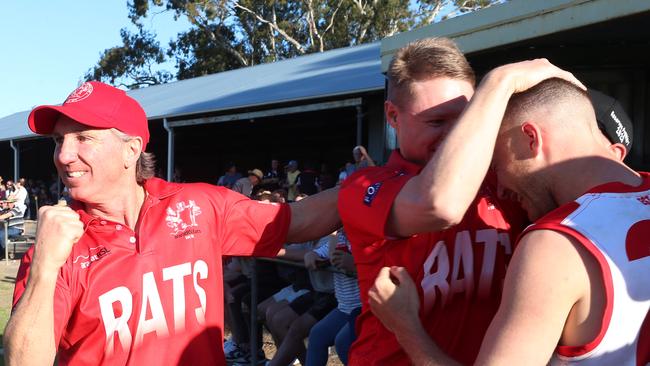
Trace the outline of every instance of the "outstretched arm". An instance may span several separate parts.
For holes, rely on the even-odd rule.
[[[287,242],[292,243],[296,243],[319,239],[330,234],[342,225],[341,223],[337,208],[338,190],[338,186],[321,192],[296,202],[290,203],[291,211],[291,222],[287,236]]]
[[[548,78],[557,77],[582,85],[573,75],[552,65],[545,58],[506,65],[495,69],[486,75],[465,109],[419,175],[415,176],[407,182],[396,198],[387,226],[387,235],[405,237],[418,233],[441,230],[459,223],[477,193],[490,165],[499,128],[510,96],[514,93],[523,91]]]

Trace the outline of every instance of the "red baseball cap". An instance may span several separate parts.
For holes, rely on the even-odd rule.
[[[81,124],[92,127],[105,129],[114,128],[128,135],[141,137],[143,141],[143,152],[149,140],[148,122],[144,111],[137,101],[127,95],[125,91],[100,82],[90,81],[81,85],[70,94],[62,105],[58,106],[52,105],[42,105],[33,109],[28,118],[28,124],[31,130],[38,134],[47,135],[51,134],[60,115],[64,115]]]

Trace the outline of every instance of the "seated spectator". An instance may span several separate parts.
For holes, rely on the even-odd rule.
[[[368,154],[366,150],[362,145],[358,145],[353,148],[352,152],[355,163],[355,171],[363,168],[376,165],[374,161]]]
[[[271,164],[270,168],[263,178],[262,183],[265,189],[272,191],[276,190],[276,189],[280,188],[280,184],[284,179],[284,172],[280,169],[279,165],[279,161],[276,159],[271,160]]]
[[[25,205],[17,205],[17,201],[11,200],[2,201],[2,209],[0,212],[0,220],[6,220],[8,224],[7,232],[7,236],[10,237],[22,234],[23,230],[24,222]],[[0,258],[4,258],[6,245],[4,227],[3,223],[0,227],[0,250],[1,248]]]
[[[303,171],[299,174],[297,178],[296,185],[297,192],[304,194],[311,195],[318,193],[320,191],[319,174],[315,171],[311,162],[306,162]]]
[[[344,273],[335,272],[333,275],[335,295],[339,305],[329,313],[312,328],[309,335],[306,366],[326,366],[328,359],[328,350],[330,346],[335,345],[338,356],[342,363],[347,365],[348,350],[356,337],[354,327],[354,322],[361,309],[361,303],[358,284],[355,277],[356,271],[353,258],[350,252],[350,244],[341,228],[338,233],[336,241],[330,241],[328,246],[323,246],[314,250],[311,255],[310,261],[319,260],[330,260],[333,266]]]
[[[334,177],[329,170],[327,165],[325,164],[321,164],[321,166],[319,178],[320,190],[323,190],[331,188],[335,186],[336,185],[336,181]]]
[[[298,163],[296,160],[292,160],[285,166],[286,172],[286,176],[285,180],[282,185],[282,188],[286,189],[288,193],[287,198],[289,202],[295,201],[298,194],[297,188],[296,184],[298,179],[298,175],[301,173],[298,169]]]
[[[270,297],[284,286],[285,282],[277,276],[275,265],[269,262],[259,261],[253,262],[252,258],[233,258],[224,272],[224,291],[226,304],[227,322],[232,334],[231,339],[225,343],[224,350],[226,361],[233,363],[250,364],[251,357],[250,336],[250,315],[249,310],[251,303],[251,285],[250,281],[252,265],[256,266],[258,282],[258,303]],[[258,341],[257,358],[259,362],[265,362],[266,358],[262,348],[262,330],[260,325],[258,332]]]
[[[279,189],[275,190],[272,192],[273,202],[284,203],[288,202],[287,201],[287,191],[283,189]]]
[[[269,365],[273,366],[278,365],[284,366],[289,364],[297,358],[304,365],[306,361],[306,352],[304,340],[308,336],[311,329],[316,323],[327,315],[337,304],[333,292],[333,285],[331,272],[325,271],[316,271],[320,264],[329,265],[328,261],[310,261],[314,257],[309,254],[313,248],[309,248],[303,256],[306,266],[314,270],[309,270],[309,278],[314,291],[297,298],[287,305],[279,307],[274,314],[267,314],[267,325],[274,336],[278,350]],[[320,239],[316,246],[327,245],[329,240],[336,240],[334,235]],[[268,315],[272,315],[269,319]]]
[[[233,163],[228,163],[225,174],[220,177],[217,182],[217,186],[224,186],[228,188],[232,188],[236,181],[243,177],[237,170],[237,166]]]
[[[9,199],[11,195],[13,195],[14,194],[16,190],[13,180],[10,179],[6,181],[5,186],[6,188],[4,192],[4,197],[3,195],[2,199]]]
[[[238,179],[232,187],[233,191],[240,193],[248,197],[252,197],[253,188],[261,182],[263,178],[263,172],[257,168],[252,170],[248,171],[248,176]]]
[[[251,327],[249,309],[251,305],[251,286],[250,279],[253,260],[249,258],[233,258],[224,268],[224,297],[226,304],[226,320],[232,334],[231,339],[224,341],[224,351],[226,359],[229,363],[250,364],[251,360],[250,333]],[[287,282],[277,275],[277,270],[275,264],[262,261],[255,261],[258,281],[258,301],[256,306],[281,289]],[[257,342],[258,346],[257,357],[259,364],[267,361],[262,346],[262,326],[258,323]],[[254,198],[261,201],[274,202],[270,192],[262,191]]]

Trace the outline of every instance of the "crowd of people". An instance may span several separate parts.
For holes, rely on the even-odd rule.
[[[312,195],[341,184],[345,178],[352,174],[357,170],[371,166],[375,166],[375,162],[366,151],[365,147],[359,145],[352,149],[353,161],[345,162],[339,169],[336,177],[330,172],[325,164],[321,165],[320,169],[316,170],[312,162],[306,161],[300,170],[298,160],[289,160],[283,167],[279,159],[272,159],[266,174],[262,169],[256,168],[247,171],[245,177],[239,170],[236,164],[231,162],[227,164],[224,174],[217,179],[216,185],[229,188],[248,197],[253,197],[259,192],[267,192],[278,198],[280,203],[295,201],[299,194]]]
[[[23,258],[16,285],[12,315],[3,338],[8,365],[51,364],[56,357],[59,364],[168,364],[199,365],[250,364],[252,359],[272,365],[325,365],[332,345],[345,365],[612,365],[644,365],[650,362],[650,251],[646,236],[650,227],[650,174],[631,169],[623,162],[633,143],[632,123],[615,99],[587,88],[570,73],[542,59],[507,64],[489,71],[476,87],[474,71],[452,40],[432,37],[410,43],[395,54],[389,66],[384,116],[395,131],[399,147],[383,166],[376,166],[362,147],[353,148],[354,162],[342,169],[337,180],[325,176],[307,162],[273,160],[266,174],[258,167],[241,174],[232,163],[216,184],[167,182],[154,177],[146,116],[137,102],[118,89],[94,81],[83,84],[61,105],[36,107],[27,120],[32,131],[55,138],[54,163],[71,199],[70,206],[45,206],[40,209],[38,242]],[[260,347],[263,326],[271,333],[278,352],[269,361]],[[257,303],[252,302],[251,274],[258,273]],[[222,340],[226,323],[232,337]],[[250,320],[251,309],[257,309],[258,318]],[[251,257],[274,258],[276,262]]]

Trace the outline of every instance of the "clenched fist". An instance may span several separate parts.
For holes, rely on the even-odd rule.
[[[63,266],[70,254],[73,246],[80,238],[84,231],[83,224],[80,220],[79,215],[69,207],[60,203],[55,206],[44,206],[39,209],[39,218],[37,230],[32,271],[36,270],[52,273],[56,272]]]
[[[393,333],[397,333],[403,329],[408,332],[418,326],[419,322],[419,310],[420,302],[416,287],[412,279],[404,267],[383,267],[380,271],[373,285],[368,292],[369,304],[373,313],[383,324],[388,329]]]

